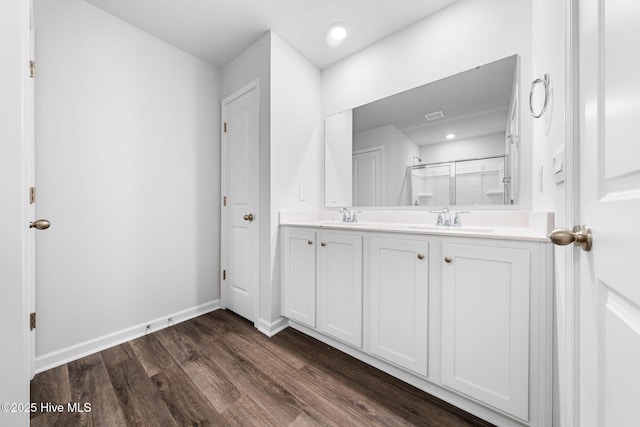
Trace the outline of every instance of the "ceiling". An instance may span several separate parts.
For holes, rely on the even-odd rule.
[[[459,0],[86,0],[90,3],[134,26],[218,68],[223,67],[254,43],[268,31],[273,31],[319,68],[323,69],[454,3]],[[345,22],[349,31],[349,36],[339,47],[331,48],[326,44],[326,33],[329,26],[336,21]]]
[[[487,135],[500,132],[504,133],[507,125],[509,106],[518,57],[514,55],[383,99],[356,108],[353,112],[353,123],[354,132],[360,132],[392,124],[418,145],[434,144],[448,141],[445,135],[456,134],[456,140]],[[444,118],[431,121],[426,121],[425,114],[442,110]]]

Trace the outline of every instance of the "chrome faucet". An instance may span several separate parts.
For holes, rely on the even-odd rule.
[[[351,214],[350,210],[347,208],[345,207],[340,209],[340,213],[344,214],[343,215],[342,220],[343,223],[347,223],[350,222]]]
[[[445,206],[442,210],[438,211],[428,211],[431,213],[436,213],[438,214],[435,226],[439,226],[450,227],[450,226],[457,227],[461,227],[462,225],[460,214],[465,213],[469,213],[469,211],[454,211],[455,216],[452,225],[451,218],[451,211]]]
[[[345,207],[340,209],[340,213],[344,214],[343,215],[342,220],[343,223],[357,223],[357,216],[356,214],[362,212],[360,211],[356,211],[352,212],[347,208]]]
[[[453,225],[453,227],[462,227],[462,224],[460,214],[467,213],[469,213],[469,211],[456,211],[455,214]]]
[[[446,207],[445,206],[442,210],[442,214],[444,223],[444,226],[447,227],[451,226],[451,221],[450,210]]]
[[[431,213],[436,213],[438,214],[435,226],[443,226],[447,227],[451,226],[451,221],[450,210],[446,207],[439,211],[428,211]]]

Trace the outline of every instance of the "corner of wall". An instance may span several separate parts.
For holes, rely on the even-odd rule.
[[[317,211],[322,205],[322,163],[323,149],[321,110],[321,71],[293,47],[273,32],[271,32],[271,74],[269,83],[271,88],[270,119],[270,161],[271,203],[270,258],[271,277],[270,308],[260,316],[269,321],[280,317],[280,267],[278,221],[278,213],[284,210],[307,211]]]

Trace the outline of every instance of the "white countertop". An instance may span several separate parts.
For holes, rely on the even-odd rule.
[[[342,215],[334,211],[321,211],[319,212],[281,212],[279,224],[284,226],[309,227],[316,228],[376,232],[387,232],[447,236],[452,236],[550,242],[548,236],[553,224],[553,214],[545,212],[510,211],[485,211],[471,212],[463,216],[463,227],[453,227],[435,226],[436,214],[417,211],[406,212],[394,211],[375,211],[358,213],[358,223],[345,223],[341,221]]]

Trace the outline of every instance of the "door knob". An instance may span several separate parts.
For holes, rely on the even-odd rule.
[[[577,246],[580,246],[583,251],[590,251],[592,244],[592,234],[591,229],[587,226],[575,226],[572,231],[562,228],[555,229],[550,233],[549,237],[554,244],[559,245],[568,245],[572,243]]]
[[[244,217],[243,217],[245,221],[252,221],[254,220],[254,216],[251,212],[250,214],[244,215]]]
[[[51,224],[48,220],[42,219],[38,219],[38,220],[31,222],[30,223],[29,228],[34,228],[40,230],[44,230],[49,228]]]

